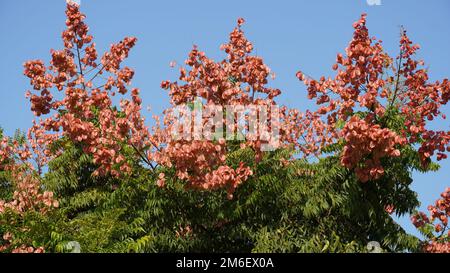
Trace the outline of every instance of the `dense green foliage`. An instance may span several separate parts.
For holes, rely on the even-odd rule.
[[[33,239],[37,245],[45,245],[47,251],[70,251],[66,245],[70,240],[79,242],[83,252],[295,252],[352,252],[367,251],[366,246],[369,241],[379,241],[385,251],[412,251],[418,247],[418,239],[405,233],[384,209],[387,204],[395,205],[397,214],[410,213],[418,204],[416,194],[410,190],[411,170],[418,159],[413,151],[404,151],[402,158],[389,159],[385,177],[372,183],[361,184],[350,171],[341,166],[337,157],[323,158],[312,163],[299,159],[288,165],[281,163],[291,155],[286,149],[268,154],[256,165],[252,165],[256,174],[237,190],[232,200],[227,200],[225,190],[207,191],[186,190],[182,182],[177,180],[169,180],[166,188],[160,188],[155,185],[156,174],[138,165],[134,166],[133,175],[121,180],[109,177],[96,178],[90,175],[95,169],[89,157],[73,144],[66,142],[64,154],[49,163],[49,169],[42,181],[44,188],[54,191],[60,202],[60,209],[45,216],[36,213],[28,215],[23,221],[36,223],[32,227],[33,233],[16,233]],[[236,149],[228,159],[232,165],[253,158],[249,149]]]

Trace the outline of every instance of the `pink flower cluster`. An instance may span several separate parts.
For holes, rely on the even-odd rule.
[[[62,34],[63,39],[65,48],[71,49],[75,46],[78,48],[82,48],[84,44],[87,44],[91,42],[93,38],[92,36],[88,34],[89,27],[84,23],[85,15],[79,12],[79,5],[72,3],[67,3],[66,10],[66,24],[67,28]]]
[[[164,81],[160,84],[162,88],[168,90],[171,101],[173,107],[193,103],[200,98],[204,112],[212,105],[221,107],[238,105],[248,110],[251,106],[270,106],[276,104],[274,99],[282,92],[278,89],[266,87],[271,72],[269,68],[260,57],[251,55],[253,48],[252,43],[246,39],[241,28],[245,20],[239,17],[237,26],[230,34],[229,42],[221,46],[221,50],[225,51],[227,57],[218,63],[209,58],[195,46],[190,52],[185,64],[191,69],[180,68],[180,79],[183,83]],[[156,154],[156,161],[163,166],[175,167],[177,178],[188,181],[188,187],[203,189],[227,188],[230,198],[237,186],[246,180],[252,175],[252,170],[242,162],[236,169],[226,164],[228,149],[224,137],[219,137],[214,140],[202,140],[182,141],[171,139],[170,131],[175,125],[177,121],[172,108],[166,110],[164,121],[166,128],[162,143],[165,143]],[[282,147],[290,144],[295,146],[299,130],[299,112],[283,107],[280,116],[280,121],[270,121],[267,126],[269,131],[276,127],[280,128],[280,140]],[[262,145],[274,143],[274,139],[270,137],[264,138],[260,135],[256,135],[252,139],[248,138],[240,142],[241,148],[250,147],[255,153],[255,161],[262,160]],[[164,186],[163,175],[157,183]],[[226,118],[222,117],[221,121],[225,128]],[[203,116],[203,124],[207,124],[207,117]],[[237,133],[237,126],[233,126],[233,132]],[[236,121],[236,117],[228,117]],[[244,127],[248,130],[248,122]]]
[[[224,187],[224,185],[228,186],[228,198],[231,199],[233,198],[233,193],[238,186],[243,182],[247,180],[253,173],[251,169],[247,167],[241,162],[239,166],[235,169],[228,166],[221,166],[217,169],[212,172],[213,173],[208,173],[205,177],[209,183],[203,184],[203,188],[208,189],[212,189],[220,187]]]
[[[422,212],[419,212],[411,217],[411,221],[416,227],[420,229],[429,225],[433,227],[434,231],[436,234],[425,244],[424,249],[426,252],[441,253],[450,253],[450,229],[448,223],[448,219],[450,216],[450,188],[446,188],[444,192],[441,194],[441,198],[436,201],[434,206],[432,205],[428,206],[429,216]]]
[[[6,209],[10,209],[18,213],[22,213],[29,210],[36,210],[42,213],[46,213],[49,209],[58,207],[59,203],[55,198],[54,200],[53,192],[46,191],[41,193],[40,185],[39,181],[35,178],[28,174],[18,173],[20,174],[15,174],[16,186],[15,185],[16,190],[14,192],[12,201],[7,202],[0,200],[0,213],[3,213]]]
[[[443,119],[447,118],[441,113],[440,108],[448,102],[448,96],[450,88],[450,82],[446,79],[432,83],[427,82],[429,78],[426,68],[419,68],[420,65],[424,65],[423,61],[417,61],[412,58],[415,53],[419,48],[418,44],[413,46],[411,41],[406,34],[406,32],[403,32],[400,44],[402,54],[397,58],[403,61],[397,72],[404,78],[403,85],[404,89],[397,93],[398,102],[402,112],[407,118],[405,122],[406,132],[410,135],[409,140],[410,143],[415,143],[420,138],[425,139],[419,148],[419,152],[423,163],[426,164],[426,159],[432,157],[436,151],[438,160],[447,158],[446,152],[450,151],[450,131],[434,131],[426,128],[426,123],[441,115]]]
[[[387,156],[396,157],[400,156],[400,152],[394,145],[401,144],[405,141],[387,128],[382,128],[377,124],[371,124],[361,119],[357,116],[353,116],[344,127],[342,131],[346,144],[343,150],[341,160],[342,165],[348,168],[355,168],[355,172],[356,174],[362,182],[367,182],[370,178],[377,179],[383,175],[384,171],[380,161],[382,158]]]
[[[53,141],[62,137],[66,137],[76,143],[81,144],[84,152],[92,156],[94,161],[99,167],[94,174],[101,175],[109,174],[116,176],[129,173],[131,168],[122,149],[122,143],[130,145],[139,151],[149,144],[150,134],[140,113],[142,102],[140,98],[138,89],[133,89],[131,93],[131,100],[121,99],[120,110],[114,106],[111,97],[118,93],[125,95],[134,75],[134,71],[127,67],[121,68],[121,64],[128,56],[129,52],[136,42],[136,38],[128,37],[116,44],[112,45],[110,51],[105,53],[101,58],[101,66],[97,64],[97,51],[84,21],[85,17],[79,10],[79,5],[68,3],[66,12],[67,18],[66,23],[67,27],[62,36],[65,46],[64,50],[51,50],[51,64],[47,69],[42,61],[26,61],[24,74],[29,78],[37,94],[26,93],[30,99],[32,111],[38,116],[52,114],[43,121],[34,125],[33,130],[48,146]],[[58,91],[64,91],[64,97],[60,100],[56,100],[50,89],[55,86]],[[109,72],[106,82],[99,82],[99,76]],[[44,152],[38,156],[42,157],[49,154]]]
[[[28,133],[31,144],[31,149],[27,143],[19,144],[18,141],[7,138],[3,138],[0,142],[0,170],[10,172],[10,181],[14,190],[13,195],[11,200],[0,200],[0,215],[4,213],[8,210],[22,216],[25,212],[36,211],[42,214],[46,213],[50,210],[59,207],[59,203],[54,196],[52,192],[42,190],[41,184],[35,172],[33,172],[34,166],[29,161],[33,158],[32,150],[37,151],[35,159],[39,169],[40,159],[42,149],[45,145],[45,138],[42,138],[42,142],[31,137],[32,134],[39,136],[40,132],[33,131],[34,126]],[[41,253],[45,251],[42,247],[36,248],[24,245],[12,250],[12,252]],[[3,238],[7,243],[0,246],[0,252],[10,248],[13,236],[12,234],[7,232],[3,234]]]
[[[20,214],[29,210],[35,210],[45,214],[50,209],[56,207],[59,205],[58,201],[54,199],[53,193],[46,191],[42,192],[40,181],[33,173],[33,166],[29,161],[32,157],[31,150],[26,143],[21,145],[15,140],[11,140],[8,138],[3,138],[0,143],[0,170],[10,172],[14,190],[12,201],[8,201],[0,200],[0,213],[3,213],[6,209],[10,209]]]
[[[334,78],[321,77],[318,81],[299,71],[296,76],[307,85],[308,98],[315,99],[319,106],[318,110],[312,113],[307,112],[305,116],[304,140],[305,140],[303,152],[307,155],[321,151],[325,147],[345,138],[345,146],[341,158],[342,165],[355,170],[361,181],[380,178],[384,171],[380,161],[381,157],[399,157],[399,148],[403,145],[420,143],[419,151],[423,163],[437,151],[437,160],[446,158],[445,152],[450,150],[450,131],[435,131],[426,129],[426,123],[442,113],[438,109],[448,102],[450,84],[447,78],[441,82],[429,83],[426,69],[417,68],[424,62],[411,59],[419,47],[413,44],[403,31],[400,43],[401,54],[397,57],[397,66],[394,65],[394,60],[385,53],[379,40],[370,37],[366,24],[366,17],[365,13],[353,26],[355,30],[351,41],[344,54],[339,54],[332,68],[337,71]],[[386,109],[398,108],[405,117],[404,127],[393,131],[380,122],[385,117]],[[362,121],[354,115],[360,110],[368,113]]]
[[[43,247],[39,247],[35,248],[36,247],[28,246],[23,244],[18,247],[13,248],[11,251],[13,253],[45,253],[45,249]],[[7,242],[6,244],[2,245],[0,245],[0,253],[6,250],[11,247],[11,243],[13,239],[13,235],[8,232],[3,235],[3,240]]]

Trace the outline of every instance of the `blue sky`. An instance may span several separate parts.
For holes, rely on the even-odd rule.
[[[196,0],[185,1],[111,0],[81,0],[82,11],[88,16],[87,21],[100,53],[125,36],[137,36],[138,42],[126,64],[136,70],[133,86],[140,87],[144,105],[150,105],[153,111],[146,116],[149,120],[152,113],[158,114],[168,105],[168,94],[159,87],[162,80],[176,80],[178,70],[169,68],[169,62],[173,60],[181,64],[194,43],[209,56],[217,60],[224,57],[218,46],[227,41],[229,32],[235,27],[237,17],[245,17],[244,31],[256,50],[278,77],[269,84],[284,91],[278,103],[304,110],[314,105],[306,99],[305,87],[295,78],[296,71],[301,70],[315,77],[330,75],[337,53],[344,50],[352,36],[352,24],[364,12],[368,13],[368,25],[371,35],[383,40],[384,47],[390,54],[396,54],[401,24],[406,28],[411,39],[422,46],[418,56],[426,61],[432,81],[449,77],[450,55],[450,0],[423,1],[409,0],[381,0],[381,5],[368,5],[367,0],[262,1],[230,0],[226,1]],[[0,34],[2,38],[0,45],[1,58],[0,67],[0,124],[9,135],[17,128],[24,130],[29,127],[33,118],[24,94],[29,87],[28,81],[23,75],[22,63],[29,59],[42,59],[48,62],[50,48],[62,49],[61,33],[65,26],[65,0],[28,1],[24,0],[0,0]],[[441,170],[435,173],[415,174],[413,187],[419,194],[423,210],[437,199],[442,191],[450,185],[450,160],[442,162]],[[398,220],[407,231],[417,234],[409,219],[404,217]],[[438,122],[432,125],[447,130],[450,125],[448,120]],[[450,117],[450,107],[446,106],[443,111]]]

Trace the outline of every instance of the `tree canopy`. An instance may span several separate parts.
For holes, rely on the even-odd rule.
[[[62,34],[64,49],[52,51],[49,66],[39,59],[24,63],[24,72],[33,90],[26,93],[36,118],[29,130],[10,137],[0,134],[0,252],[71,252],[76,241],[85,252],[368,252],[368,242],[377,241],[385,252],[450,252],[448,220],[450,213],[450,188],[446,189],[434,206],[429,206],[430,216],[416,210],[419,204],[417,193],[411,189],[413,171],[428,172],[440,169],[435,160],[445,159],[450,149],[450,131],[428,129],[431,120],[445,117],[440,109],[450,99],[450,83],[447,79],[430,83],[423,61],[414,59],[418,48],[402,29],[398,56],[392,57],[384,50],[381,41],[369,35],[365,13],[354,24],[353,39],[331,67],[336,72],[334,77],[315,79],[300,71],[295,75],[308,89],[308,98],[317,102],[317,109],[302,111],[277,104],[276,100],[282,91],[268,86],[273,73],[260,56],[253,55],[253,46],[243,33],[244,19],[239,18],[226,43],[220,47],[225,56],[221,61],[213,61],[195,45],[189,54],[177,80],[162,80],[161,88],[167,90],[171,104],[162,117],[155,117],[154,126],[148,126],[143,115],[139,89],[130,87],[135,70],[123,65],[138,39],[128,36],[100,56],[78,4],[68,3],[66,11],[66,28]],[[392,215],[408,215],[427,239],[422,241],[406,232],[392,219]],[[253,132],[252,114],[262,121]],[[230,107],[243,113],[224,111]]]

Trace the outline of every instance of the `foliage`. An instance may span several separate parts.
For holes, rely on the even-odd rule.
[[[339,54],[333,69],[338,71],[335,78],[315,80],[298,71],[297,77],[307,85],[309,99],[316,99],[319,110],[302,112],[280,105],[279,121],[268,123],[271,130],[279,128],[278,138],[239,139],[249,127],[233,130],[233,139],[227,139],[221,130],[208,139],[174,139],[171,133],[181,120],[174,114],[177,107],[187,105],[188,112],[196,109],[207,110],[210,105],[277,106],[275,99],[282,91],[267,86],[270,77],[274,75],[260,57],[252,55],[253,45],[246,38],[242,29],[245,20],[240,18],[227,43],[221,46],[227,57],[216,63],[195,46],[185,62],[188,68],[180,67],[180,81],[162,81],[161,87],[169,91],[171,106],[153,128],[148,128],[141,113],[141,100],[138,89],[127,90],[135,71],[122,65],[138,39],[128,36],[100,57],[78,5],[69,2],[66,9],[67,27],[62,36],[64,45],[63,50],[53,50],[49,67],[40,60],[26,61],[24,72],[34,90],[26,92],[36,119],[26,134],[18,133],[12,138],[0,134],[0,252],[71,252],[73,241],[79,242],[82,252],[366,252],[369,241],[378,241],[385,252],[420,251],[448,251],[447,219],[448,213],[448,189],[431,209],[432,217],[420,214],[412,219],[430,241],[425,243],[407,233],[392,219],[391,214],[414,214],[419,202],[411,187],[413,171],[436,171],[439,166],[432,161],[434,153],[438,160],[445,158],[450,138],[449,132],[426,129],[427,122],[442,115],[439,108],[448,102],[450,86],[448,80],[428,84],[428,74],[412,56],[418,49],[402,31],[399,55],[396,62],[383,49],[380,41],[369,37],[365,14],[354,24],[355,32],[345,55]],[[278,140],[277,149],[263,150],[265,144],[273,145]],[[224,115],[213,127],[224,123],[231,116]],[[122,97],[118,106],[112,98],[118,94]],[[432,223],[436,218],[441,221],[432,231]],[[202,117],[202,126],[208,118]]]
[[[435,206],[431,205],[427,207],[431,215],[429,216],[422,212],[415,212],[411,218],[413,223],[425,237],[428,240],[422,243],[423,251],[437,253],[450,253],[450,231],[448,225],[448,218],[450,215],[450,188],[447,188],[441,195],[441,199],[436,200]]]

